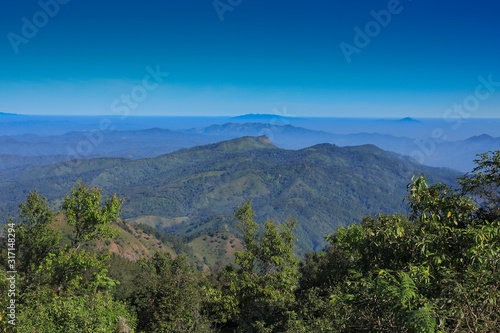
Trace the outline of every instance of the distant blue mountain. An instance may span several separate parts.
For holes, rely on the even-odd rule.
[[[221,125],[214,125],[197,130],[193,129],[188,131],[190,133],[233,138],[247,136],[267,135],[276,146],[286,149],[301,149],[321,143],[330,143],[341,147],[371,144],[385,150],[404,155],[420,157],[420,163],[436,167],[447,167],[466,172],[472,170],[477,153],[500,149],[500,138],[495,138],[485,134],[458,141],[452,141],[438,142],[429,140],[421,141],[405,137],[376,133],[336,134],[323,131],[317,131],[290,125],[277,125],[266,123],[253,122],[251,123],[228,123]],[[407,123],[420,122],[417,120],[411,121],[397,120]]]
[[[491,136],[486,134],[482,134],[482,135],[470,137],[469,139],[465,140],[466,141],[470,143],[477,142],[481,142],[479,143],[492,141],[494,140],[498,140],[498,138],[494,138]]]
[[[8,113],[0,112],[0,116],[19,116],[18,114]]]
[[[233,120],[247,120],[258,121],[256,120],[263,121],[270,121],[280,119],[278,120],[293,119],[292,117],[287,117],[278,115],[270,114],[247,114],[230,118]]]
[[[418,123],[421,121],[412,118],[410,117],[405,117],[405,118],[398,120],[401,122],[409,122]]]
[[[222,125],[214,125],[201,129],[190,129],[189,133],[201,134],[215,136],[224,136],[233,138],[247,136],[254,136],[267,135],[278,147],[286,149],[302,149],[316,144],[325,143],[329,143],[341,146],[348,146],[368,144],[372,144],[384,149],[404,154],[409,150],[408,146],[413,148],[413,140],[405,137],[396,137],[391,135],[374,133],[340,134],[335,134],[323,131],[317,131],[290,125],[275,125],[267,123],[227,123]]]
[[[485,134],[458,141],[415,140],[407,137],[376,133],[337,134],[294,126],[282,121],[247,121],[232,121],[234,122],[180,131],[157,128],[143,130],[107,131],[95,133],[72,131],[62,135],[40,136],[32,134],[26,134],[14,136],[0,135],[0,158],[4,163],[3,170],[16,165],[42,165],[59,161],[60,157],[53,158],[54,155],[65,155],[67,159],[101,157],[121,157],[136,159],[159,156],[185,148],[209,144],[241,137],[266,135],[278,148],[297,150],[323,143],[330,143],[341,147],[371,144],[385,150],[414,157],[421,163],[432,166],[447,167],[466,172],[474,167],[473,161],[478,153],[500,149],[500,139]],[[24,158],[23,157],[50,156],[42,160]],[[270,115],[246,115],[250,116],[272,116]],[[16,158],[6,155],[19,155]]]

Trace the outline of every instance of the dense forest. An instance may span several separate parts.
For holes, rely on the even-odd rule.
[[[407,193],[404,198],[408,213],[382,214],[364,217],[361,223],[338,227],[335,232],[325,235],[326,245],[322,251],[305,253],[301,258],[294,253],[296,220],[289,218],[280,222],[271,220],[257,224],[251,200],[242,203],[233,213],[239,223],[241,250],[235,253],[234,263],[209,272],[197,270],[190,259],[193,255],[175,238],[164,236],[176,251],[158,251],[134,261],[106,251],[99,251],[90,244],[112,240],[118,233],[112,225],[120,218],[123,200],[114,194],[104,199],[102,190],[79,181],[63,199],[58,213],[53,210],[41,192],[30,192],[19,208],[19,218],[9,220],[2,234],[2,250],[0,260],[0,332],[499,332],[500,325],[500,150],[479,155],[474,169],[457,180],[461,186],[457,189],[440,183],[430,184],[424,175],[417,174],[408,180]],[[71,227],[71,236],[64,236],[57,222]],[[144,228],[153,237],[154,229]]]
[[[232,211],[247,200],[252,200],[259,221],[273,218],[279,224],[291,216],[298,220],[294,233],[297,238],[295,250],[302,255],[308,251],[321,251],[325,244],[323,235],[331,233],[339,226],[361,221],[364,216],[380,213],[402,213],[406,211],[401,199],[405,194],[405,186],[414,174],[424,173],[430,182],[453,184],[462,173],[449,169],[424,166],[410,158],[385,151],[373,145],[342,147],[329,144],[320,144],[300,150],[279,149],[265,136],[239,138],[208,145],[189,148],[153,158],[134,160],[119,158],[100,158],[60,163],[0,180],[0,223],[5,223],[8,217],[16,216],[19,203],[25,200],[34,185],[47,200],[51,209],[58,210],[66,194],[79,179],[101,189],[104,196],[116,195],[124,200],[120,217],[128,222],[147,224],[163,232],[180,237],[190,237],[209,232],[235,232],[236,221]]]

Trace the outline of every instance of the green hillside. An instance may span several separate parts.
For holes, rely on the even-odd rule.
[[[36,188],[50,199],[55,208],[78,179],[104,189],[105,194],[115,193],[124,199],[122,218],[148,224],[178,236],[193,235],[202,232],[216,231],[235,233],[237,228],[231,212],[247,199],[251,199],[259,215],[258,220],[273,218],[280,222],[290,216],[298,219],[297,230],[299,252],[322,249],[323,236],[334,231],[337,226],[361,220],[362,216],[385,212],[403,212],[405,208],[401,199],[405,193],[407,183],[415,173],[425,173],[431,182],[454,183],[459,174],[451,170],[427,167],[396,154],[389,153],[371,145],[348,147],[339,147],[329,144],[322,144],[296,151],[280,149],[273,145],[266,136],[241,138],[209,145],[185,149],[159,157],[134,161],[126,159],[110,159],[106,158],[68,162],[44,168],[0,183],[0,213],[3,220],[13,215],[29,190]]]
[[[117,237],[104,240],[95,240],[84,243],[82,247],[92,252],[103,253],[113,253],[132,261],[136,261],[141,258],[149,258],[156,252],[166,252],[171,254],[173,258],[181,254],[186,255],[191,263],[199,269],[208,268],[203,261],[203,257],[200,257],[193,252],[191,244],[187,243],[178,237],[161,233],[155,229],[143,224],[131,224],[119,219],[118,221],[111,223],[111,227],[117,231]],[[75,228],[67,223],[63,215],[58,215],[49,227],[61,233],[61,245],[70,245],[74,235]],[[229,263],[231,256],[226,254],[227,259],[223,259],[223,256],[217,257],[211,254],[210,248],[204,251],[214,259],[209,262],[211,267],[215,264],[216,260],[221,260],[225,263]],[[211,235],[217,239],[218,235]],[[237,245],[242,244],[239,241]],[[240,245],[237,249],[241,249]]]

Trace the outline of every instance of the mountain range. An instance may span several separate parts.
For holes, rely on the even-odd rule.
[[[286,125],[278,125],[259,123],[229,123],[222,125],[214,125],[198,130],[193,129],[186,132],[214,136],[233,137],[267,135],[278,147],[289,149],[299,149],[321,143],[329,143],[341,146],[350,146],[372,144],[382,149],[421,159],[422,163],[431,166],[452,168],[464,172],[471,171],[474,166],[473,162],[477,153],[491,151],[500,149],[500,138],[495,138],[485,134],[469,138],[465,140],[452,141],[434,140],[430,139],[418,140],[386,134],[372,133],[340,134],[335,134],[323,131],[319,131]],[[398,121],[409,122],[419,122],[409,117]]]
[[[454,184],[460,173],[449,169],[424,166],[407,157],[384,151],[372,145],[341,147],[330,144],[321,144],[297,150],[278,149],[266,136],[238,138],[213,144],[183,149],[157,157],[135,160],[124,158],[101,158],[86,160],[75,160],[44,167],[0,181],[0,216],[4,219],[15,214],[18,204],[24,200],[27,192],[35,188],[48,197],[54,208],[59,206],[63,197],[79,179],[104,189],[106,194],[116,193],[125,199],[122,216],[130,222],[148,223],[162,231],[182,237],[193,237],[215,231],[237,234],[238,230],[232,213],[235,208],[251,198],[259,220],[273,218],[280,222],[289,216],[299,220],[296,231],[299,251],[318,250],[324,245],[322,236],[334,231],[337,226],[359,221],[363,216],[384,212],[404,212],[403,198],[406,192],[406,185],[414,174],[425,173],[431,182]]]
[[[458,141],[418,140],[386,134],[372,133],[336,134],[289,125],[280,120],[272,123],[227,123],[219,125],[175,131],[166,129],[154,128],[145,130],[69,132],[63,135],[41,136],[30,134],[7,136],[0,136],[0,179],[5,178],[7,174],[16,175],[23,171],[32,170],[36,168],[71,159],[88,159],[100,157],[122,157],[132,159],[138,159],[157,156],[185,148],[209,144],[240,137],[266,135],[276,146],[286,149],[300,149],[322,143],[329,143],[341,146],[372,144],[382,149],[417,158],[421,163],[432,166],[453,168],[462,172],[470,171],[473,167],[473,161],[477,153],[500,149],[500,138],[495,138],[485,134]],[[260,117],[263,115],[250,115],[246,118]],[[414,122],[403,119],[399,122]]]

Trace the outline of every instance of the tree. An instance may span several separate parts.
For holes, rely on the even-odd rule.
[[[78,332],[100,332],[104,333],[111,332],[121,333],[125,332],[132,333],[136,322],[135,317],[129,314],[126,303],[113,300],[110,294],[105,293],[101,293],[82,295],[73,294],[60,296],[61,295],[53,295],[49,290],[39,289],[37,292],[30,295],[32,298],[29,303],[23,305],[22,310],[17,315],[17,319],[16,332],[23,333],[34,332],[48,332],[55,333]]]
[[[155,252],[152,258],[138,262],[141,268],[134,280],[137,287],[129,297],[129,304],[136,309],[138,320],[138,329],[150,332],[209,332],[209,324],[202,314],[202,306],[205,296],[202,291],[202,281],[200,273],[194,271],[193,267],[187,262],[187,258],[181,255],[173,259],[169,253]]]
[[[286,331],[289,324],[295,317],[295,313],[289,311],[295,301],[294,291],[298,282],[297,259],[293,253],[294,241],[293,230],[296,224],[296,220],[288,219],[281,225],[277,225],[272,219],[264,223],[264,235],[260,238],[258,225],[253,219],[255,214],[251,207],[252,203],[249,200],[235,211],[235,216],[241,223],[243,234],[245,250],[236,253],[236,262],[240,267],[235,269],[231,267],[226,268],[222,278],[223,286],[221,290],[210,289],[209,293],[218,316],[218,321],[222,323],[227,327],[236,325],[239,331],[256,331],[263,332]]]
[[[476,214],[480,219],[485,220],[492,221],[500,219],[500,150],[492,152],[488,152],[484,154],[477,154],[480,158],[473,161],[478,165],[469,173],[464,176],[458,180],[462,186],[462,193],[465,194],[473,195],[480,207]]]
[[[468,332],[474,330],[478,332],[499,331],[500,325],[500,221],[482,220],[477,212],[477,207],[470,197],[443,184],[429,185],[424,177],[416,174],[408,186],[407,200],[409,205],[409,215],[381,215],[363,218],[362,224],[339,228],[326,238],[330,244],[323,254],[308,255],[301,267],[302,276],[298,295],[299,301],[303,305],[301,316],[311,331],[321,331],[328,327],[335,331],[360,331],[431,332]],[[319,309],[315,304],[324,304]]]
[[[76,230],[72,244],[74,248],[79,248],[82,242],[96,239],[116,237],[117,232],[109,224],[117,219],[121,211],[121,206],[124,199],[118,199],[115,194],[110,198],[106,199],[105,204],[101,206],[102,194],[102,190],[95,187],[91,188],[89,184],[83,185],[79,180],[77,186],[72,188],[71,193],[65,197],[62,209],[69,225],[74,226]]]
[[[118,282],[107,277],[107,271],[104,261],[107,255],[97,255],[78,248],[79,242],[113,234],[105,225],[117,217],[121,201],[114,197],[106,201],[104,208],[100,206],[100,190],[94,188],[92,191],[78,183],[78,188],[72,190],[72,196],[67,195],[64,206],[68,217],[77,228],[76,247],[66,247],[59,244],[59,233],[50,228],[55,214],[51,210],[46,199],[37,192],[30,192],[25,202],[20,205],[19,222],[16,226],[16,237],[20,259],[16,258],[21,276],[16,281],[16,308],[17,326],[8,328],[16,332],[103,332],[128,331],[135,326],[135,318],[128,313],[125,304],[114,301],[109,291]],[[2,321],[3,311],[0,311],[0,328],[5,327]],[[1,271],[0,277],[4,279],[5,273]],[[0,290],[6,287],[0,282]]]
[[[53,221],[55,214],[50,208],[45,197],[41,196],[37,191],[28,193],[26,201],[19,206],[19,222],[16,226],[16,235],[18,242],[18,247],[20,256],[19,265],[19,271],[25,274],[28,283],[31,283],[33,278],[32,272],[36,269],[49,254],[57,251],[60,238],[59,232],[58,232],[48,226]]]

